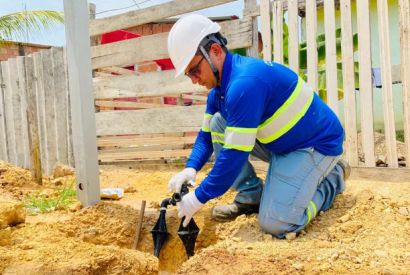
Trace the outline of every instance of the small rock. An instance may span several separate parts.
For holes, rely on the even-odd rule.
[[[303,271],[304,269],[304,265],[301,263],[298,263],[291,265],[296,269],[300,271]]]
[[[376,256],[381,257],[388,257],[388,253],[386,251],[380,250],[375,250],[374,252]]]
[[[134,193],[138,191],[133,188],[135,187],[129,186],[124,188],[124,193]]]
[[[15,225],[26,222],[25,221],[26,215],[26,210],[22,204],[11,203],[7,202],[1,202],[0,205],[0,229],[6,228],[7,227],[11,225]]]
[[[399,213],[400,214],[404,216],[408,216],[409,215],[408,211],[406,207],[400,207],[398,211]]]
[[[344,223],[348,221],[349,219],[350,221],[350,216],[351,215],[347,214],[343,216],[338,219],[339,222]]]
[[[19,244],[23,243],[24,240],[21,238],[15,238],[13,239],[12,240],[13,244]]]
[[[332,254],[331,258],[329,258],[333,261],[336,261],[338,259],[339,255],[337,253],[333,253],[335,254]]]
[[[270,234],[266,234],[263,236],[263,240],[266,241],[271,241],[273,238],[274,237]]]
[[[343,232],[346,233],[352,234],[359,230],[362,226],[362,223],[358,221],[349,221],[341,225],[341,227],[340,227]]]
[[[324,215],[324,211],[319,211],[319,216],[323,216]]]
[[[62,180],[59,178],[52,180],[51,183],[52,184],[56,186],[62,186],[63,184]]]
[[[286,236],[286,240],[292,240],[296,239],[296,233],[287,233]]]
[[[379,155],[378,157],[377,155],[376,163],[377,165],[384,164],[387,162],[387,157],[383,155]]]
[[[75,169],[66,165],[62,164],[58,162],[57,162],[54,168],[53,173],[54,178],[65,177],[63,176],[71,175],[75,175]]]
[[[70,206],[69,210],[72,212],[75,212],[81,209],[82,207],[82,205],[80,201],[77,201],[77,202]]]
[[[234,237],[233,236],[232,241],[238,242],[242,242],[242,238],[238,237]]]
[[[382,272],[383,275],[397,275],[395,274],[397,273],[392,270],[385,267]]]

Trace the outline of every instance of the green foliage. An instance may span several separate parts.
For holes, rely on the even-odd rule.
[[[76,191],[74,187],[75,180],[74,179],[70,185],[64,184],[62,188],[56,188],[52,196],[47,197],[41,194],[30,195],[27,199],[25,199],[23,203],[24,207],[31,209],[35,211],[45,213],[56,210],[61,207],[66,208],[71,204],[76,203]]]
[[[31,37],[37,36],[44,36],[45,33],[55,27],[60,26],[64,24],[64,17],[63,13],[55,11],[45,10],[33,10],[27,11],[13,13],[2,16],[0,16],[0,47],[7,43],[6,41],[23,41]]]

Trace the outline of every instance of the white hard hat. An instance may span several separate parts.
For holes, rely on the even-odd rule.
[[[200,43],[207,35],[219,32],[221,28],[219,24],[213,22],[208,18],[202,15],[197,14],[193,14],[181,18],[175,23],[170,32],[168,38],[168,51],[172,62],[176,69],[176,77],[182,74],[195,55]]]

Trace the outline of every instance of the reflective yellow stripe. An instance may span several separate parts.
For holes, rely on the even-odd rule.
[[[201,128],[203,132],[211,132],[210,128],[210,124],[211,118],[214,116],[206,113],[204,115],[203,125],[202,128]]]
[[[201,128],[203,132],[211,132],[210,127],[203,127]]]
[[[273,116],[260,125],[259,124],[257,135],[258,140],[263,143],[269,143],[279,138],[291,129],[306,113],[310,106],[312,102],[314,97],[314,93],[312,89],[300,78],[292,94],[284,104],[275,112]]]
[[[309,207],[307,208],[308,210],[308,220],[306,224],[307,226],[310,222],[311,218],[311,213]]]
[[[205,113],[204,116],[208,118],[212,118],[213,116],[213,115]]]
[[[315,204],[311,201],[310,202],[311,206],[312,205],[314,212],[314,218],[317,214],[317,212]]]
[[[212,135],[221,136],[221,137],[225,137],[225,134],[223,133],[211,132]]]
[[[226,131],[229,132],[246,133],[257,133],[258,129],[259,128],[247,128],[231,127],[226,127]]]
[[[218,143],[225,144],[225,141],[221,140],[212,140],[212,143]]]
[[[225,144],[223,148],[228,149],[234,149],[247,152],[253,151],[252,150],[254,146],[241,146],[237,145]]]

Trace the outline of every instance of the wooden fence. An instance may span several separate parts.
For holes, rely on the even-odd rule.
[[[69,165],[74,165],[70,125],[68,84],[67,77],[67,67],[64,48],[60,47],[55,47],[47,50],[43,50],[28,57],[20,57],[1,62],[0,75],[0,159],[11,163],[16,166],[22,166],[39,170],[41,166],[44,174],[51,175],[56,161]]]
[[[174,78],[175,70],[144,73],[137,73],[125,70],[119,66],[141,62],[168,58],[167,43],[168,32],[107,44],[90,47],[91,68],[98,71],[93,79],[94,104],[98,107],[132,107],[140,110],[116,110],[95,112],[95,118],[98,153],[100,163],[185,159],[189,156],[196,135],[202,124],[205,96],[194,95],[208,93],[205,88],[191,83],[186,77]],[[247,48],[247,56],[258,57],[258,19],[260,15],[264,59],[284,64],[283,31],[283,19],[286,15],[289,32],[287,65],[297,73],[301,73],[299,55],[299,15],[302,11],[306,15],[307,43],[307,70],[308,82],[317,92],[319,83],[317,40],[317,6],[323,6],[325,14],[327,101],[330,107],[338,114],[337,59],[335,29],[335,1],[342,14],[341,31],[346,142],[345,150],[348,161],[355,167],[359,164],[358,151],[355,85],[351,5],[356,3],[358,12],[360,95],[360,104],[365,165],[369,167],[375,166],[373,115],[373,94],[371,68],[371,42],[369,0],[352,1],[346,0],[300,0],[278,1],[261,0],[258,6],[256,0],[246,0],[242,19],[221,22],[221,32],[228,40],[228,49]],[[50,174],[56,161],[74,166],[74,161],[71,129],[66,56],[64,48],[53,48],[28,56],[1,62],[0,77],[0,158],[15,165],[30,167],[36,163],[29,157],[39,151],[44,173]],[[176,0],[167,3],[102,19],[90,19],[90,34],[92,41],[97,35],[151,22],[173,16],[227,3],[234,0],[213,0],[203,1]],[[392,84],[399,80],[392,78],[392,65],[390,59],[388,15],[388,7],[385,0],[379,0],[379,31],[382,66],[383,96],[387,154],[390,167],[398,167],[392,97]],[[410,167],[410,84],[409,1],[399,0],[400,6],[401,70],[401,80],[403,88],[403,107],[407,166]],[[106,101],[107,99],[165,97],[178,97],[180,106],[153,103]],[[183,99],[199,100],[202,104],[191,106],[182,106]],[[35,151],[37,143],[40,150]],[[273,32],[273,45],[271,38]]]

